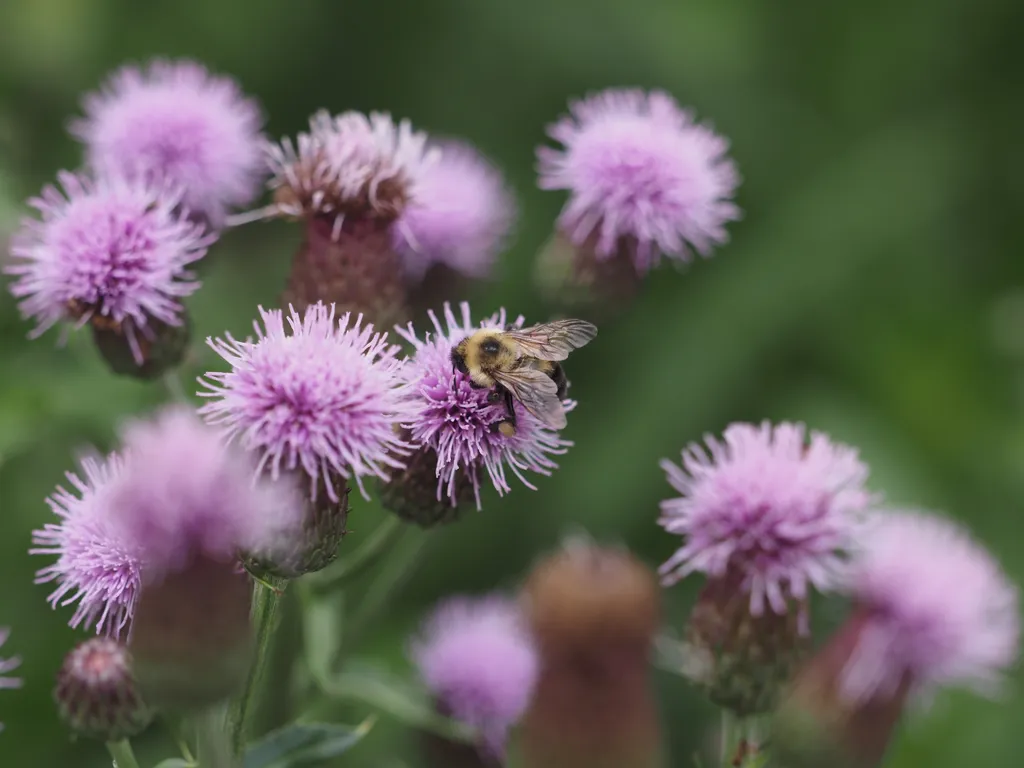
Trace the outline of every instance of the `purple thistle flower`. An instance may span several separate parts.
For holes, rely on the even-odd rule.
[[[272,176],[268,186],[276,192],[274,202],[268,207],[236,218],[237,222],[279,216],[299,218],[315,215],[333,217],[335,237],[347,216],[370,216],[391,220],[398,217],[409,200],[415,198],[422,174],[437,159],[438,151],[426,149],[427,135],[413,129],[408,119],[396,123],[389,114],[374,112],[366,115],[352,110],[333,117],[323,109],[310,117],[310,131],[299,133],[294,143],[289,139],[265,145],[266,161]]]
[[[519,720],[529,703],[538,675],[538,660],[534,643],[515,602],[498,595],[479,598],[452,598],[442,603],[425,622],[420,635],[411,645],[410,654],[423,680],[443,712],[480,731],[486,747],[494,754],[502,755],[508,729]]]
[[[572,444],[544,425],[516,402],[517,427],[515,436],[505,438],[494,426],[506,417],[505,405],[487,403],[488,390],[471,387],[469,375],[454,369],[451,360],[452,347],[478,328],[472,322],[469,304],[463,301],[460,305],[461,317],[456,316],[447,302],[443,307],[447,329],[432,311],[428,313],[435,329],[420,341],[412,325],[395,330],[415,347],[415,353],[403,371],[411,391],[413,415],[403,426],[410,430],[414,442],[434,449],[437,454],[438,500],[448,495],[454,507],[457,502],[457,485],[460,472],[468,473],[480,509],[480,470],[485,469],[500,496],[511,490],[506,474],[506,466],[527,488],[536,489],[523,473],[528,471],[548,476],[558,465],[549,457],[565,453]],[[480,324],[484,328],[522,327],[522,316],[509,325],[503,309]],[[567,411],[575,407],[575,402],[567,399],[564,404]]]
[[[571,104],[570,114],[548,128],[549,135],[563,145],[563,149],[538,148],[540,188],[549,190],[566,189],[571,193],[559,222],[567,237],[578,246],[594,238],[597,257],[608,259],[623,243],[630,244],[637,270],[642,273],[657,263],[661,254],[688,262],[690,247],[705,256],[728,239],[725,224],[740,217],[740,209],[731,201],[740,178],[733,162],[726,155],[728,141],[699,123],[670,96],[660,90],[647,93],[637,89],[610,89]]]
[[[318,480],[335,476],[354,478],[365,498],[364,476],[388,477],[387,468],[400,468],[408,447],[398,436],[394,427],[414,415],[398,373],[403,363],[398,357],[399,346],[387,344],[387,334],[377,333],[371,325],[346,313],[336,321],[334,306],[320,303],[309,307],[303,316],[290,308],[286,325],[283,311],[259,309],[264,328],[254,322],[257,341],[240,341],[227,334],[224,339],[207,339],[207,343],[232,366],[229,372],[210,372],[199,382],[209,390],[198,394],[214,399],[199,410],[209,423],[225,427],[229,435],[240,437],[245,448],[261,453],[260,469],[267,468],[275,479],[282,471],[301,469],[310,479],[314,497]],[[325,483],[331,501],[339,501],[332,482]]]
[[[176,212],[181,195],[166,188],[120,179],[107,179],[96,182],[68,172],[58,174],[63,193],[53,186],[45,187],[41,196],[28,202],[42,214],[40,219],[26,219],[10,248],[15,261],[4,270],[17,278],[10,286],[24,318],[34,318],[38,324],[30,336],[37,337],[63,319],[123,327],[137,361],[142,362],[135,330],[148,335],[150,320],[176,327],[181,324],[181,300],[200,287],[187,267],[204,256],[214,237]]]
[[[421,277],[432,264],[439,263],[472,277],[484,277],[490,272],[498,252],[506,242],[516,215],[516,203],[499,170],[471,146],[461,142],[448,142],[440,145],[440,160],[425,169],[415,198],[411,200],[395,230],[396,247],[403,254],[407,270],[412,276]]]
[[[997,690],[1002,672],[1017,659],[1020,629],[1017,588],[1010,582],[995,559],[958,524],[950,520],[915,512],[893,512],[874,516],[858,538],[846,586],[866,618],[859,632],[857,645],[842,674],[842,693],[848,700],[859,701],[878,695],[892,695],[896,687],[909,676],[912,692],[925,697],[941,686],[962,685],[990,695]]]
[[[205,425],[191,410],[183,406],[167,407],[150,420],[129,422],[122,430],[121,468],[110,480],[103,495],[107,514],[123,539],[139,554],[144,582],[160,578],[165,572],[183,570],[197,555],[213,560],[232,560],[239,550],[259,552],[288,547],[299,532],[304,505],[300,495],[290,483],[254,479],[254,465],[249,456],[236,448],[225,446],[218,431]]]
[[[759,426],[735,423],[726,429],[723,440],[707,437],[707,450],[695,443],[683,450],[682,468],[666,460],[661,464],[671,485],[683,496],[662,502],[660,523],[668,532],[686,536],[686,542],[660,569],[665,585],[672,585],[694,570],[715,578],[734,573],[740,580],[739,587],[750,592],[750,610],[755,617],[763,614],[765,601],[776,614],[786,613],[787,599],[805,600],[809,584],[821,590],[834,586],[842,555],[863,512],[873,498],[863,487],[869,472],[852,448],[831,442],[826,435],[813,431],[806,442],[804,426],[784,422],[774,427],[765,421]]]
[[[264,120],[256,103],[244,96],[234,79],[214,75],[196,61],[156,61],[143,70],[130,65],[115,72],[99,91],[84,98],[85,117],[72,121],[71,132],[85,144],[88,163],[101,175],[140,176],[171,183],[184,189],[183,203],[191,212],[205,216],[215,226],[221,225],[228,209],[249,204],[258,193],[264,171],[261,152],[261,128]]]
[[[16,657],[4,659],[0,658],[0,689],[9,689],[20,688],[22,684],[22,679],[10,677],[7,675],[16,669],[20,666],[20,659]],[[9,635],[9,629],[5,628],[0,628],[0,648],[4,645]],[[3,723],[0,723],[0,731],[3,731]]]
[[[59,485],[47,503],[60,520],[33,532],[30,554],[56,556],[56,561],[37,572],[36,583],[55,583],[56,587],[48,599],[53,607],[77,604],[68,624],[74,628],[81,626],[115,637],[123,635],[131,620],[141,586],[141,552],[113,522],[108,513],[107,493],[112,479],[121,470],[121,460],[114,454],[106,459],[87,457],[81,460],[81,476],[70,471],[66,475],[71,491]]]

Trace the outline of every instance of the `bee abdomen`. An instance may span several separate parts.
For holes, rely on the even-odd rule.
[[[563,368],[561,364],[556,362],[549,371],[549,375],[556,384],[557,388],[557,396],[560,401],[566,398],[569,383]]]

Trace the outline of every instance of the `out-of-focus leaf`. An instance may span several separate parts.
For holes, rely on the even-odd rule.
[[[313,765],[345,753],[359,742],[373,726],[374,718],[369,718],[356,727],[325,723],[297,723],[273,732],[251,746],[244,757],[243,768],[291,768],[295,766]]]
[[[197,764],[181,758],[168,758],[155,766],[155,768],[198,768]]]
[[[473,729],[438,713],[423,689],[385,670],[365,664],[353,663],[343,672],[324,681],[323,690],[329,696],[336,699],[363,703],[391,716],[407,725],[457,741],[473,742],[475,735]]]
[[[315,680],[322,681],[329,677],[341,643],[344,606],[344,596],[342,592],[326,595],[312,597],[304,602],[303,617],[303,638],[306,661]]]

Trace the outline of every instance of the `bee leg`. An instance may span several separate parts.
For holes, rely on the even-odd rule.
[[[508,417],[498,424],[500,432],[507,437],[511,437],[515,435],[517,431],[517,420],[514,405],[514,399],[510,390],[504,388],[504,399]]]
[[[497,386],[488,393],[487,402],[492,405],[497,403],[503,401],[504,397],[503,392]]]

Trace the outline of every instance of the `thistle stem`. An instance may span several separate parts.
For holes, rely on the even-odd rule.
[[[350,555],[319,571],[308,575],[306,581],[318,591],[327,591],[340,586],[361,574],[378,562],[380,558],[389,552],[398,539],[404,525],[396,515],[388,515],[373,531],[371,535]]]
[[[109,753],[113,759],[115,768],[139,768],[139,764],[135,756],[130,743],[126,738],[125,740],[107,742],[106,746]]]
[[[197,747],[197,757],[199,765],[203,768],[235,768],[241,765],[241,759],[232,756],[232,746],[225,728],[225,713],[223,707],[217,707],[197,716],[195,720]]]
[[[265,667],[274,631],[276,627],[281,597],[287,584],[287,580],[279,579],[271,583],[257,582],[254,587],[252,611],[252,620],[255,637],[255,646],[253,660],[243,691],[232,705],[229,720],[230,742],[234,755],[241,755],[244,750],[247,724],[256,703],[258,687]]]

